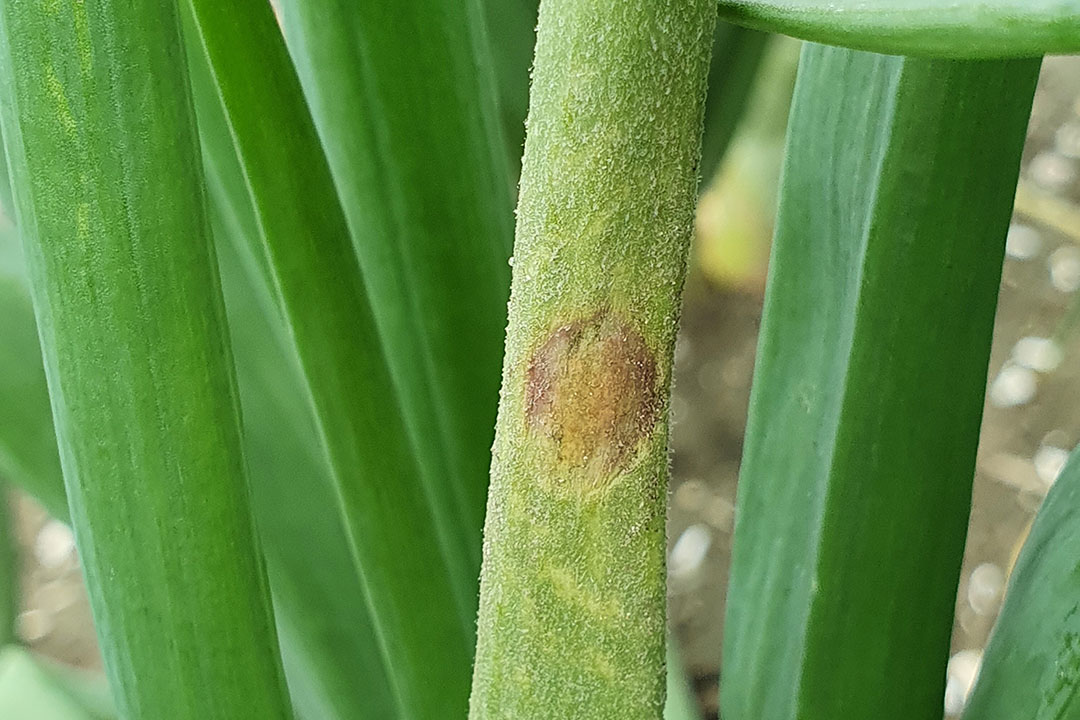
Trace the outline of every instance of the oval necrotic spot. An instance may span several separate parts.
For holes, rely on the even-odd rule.
[[[661,406],[655,357],[640,333],[615,312],[601,311],[591,316],[559,326],[532,354],[527,368],[525,414],[528,426],[543,438],[546,446],[554,452],[559,465],[610,474],[622,469],[632,457],[640,440],[651,432],[658,418]]]

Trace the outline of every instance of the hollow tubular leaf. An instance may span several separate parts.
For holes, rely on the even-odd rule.
[[[495,83],[478,0],[412,0],[406,3],[356,2],[349,0],[286,0],[280,4],[285,31],[345,213],[411,441],[424,478],[440,538],[451,553],[455,576],[469,583],[467,618],[471,634],[480,558],[480,544],[508,289],[512,218],[511,184],[495,99]]]
[[[1080,586],[1080,452],[1074,451],[1040,508],[1011,576],[1005,602],[984,655],[979,676],[963,716],[964,720],[1010,720],[1017,718],[1036,720],[1062,720],[1080,717]]]
[[[235,387],[208,224],[176,7],[169,3],[81,2],[0,3],[0,106],[20,232],[23,238],[70,509],[106,666],[122,718],[290,718],[270,609],[269,594],[249,512]]]
[[[873,0],[720,0],[720,17],[733,23],[794,36],[802,39],[882,53],[957,59],[984,59],[1034,57],[1049,54],[1080,52],[1080,0]]]
[[[440,717],[456,694],[463,704],[468,681],[475,590],[474,565],[455,553],[456,535],[440,541],[408,437],[341,206],[295,72],[269,5],[259,0],[226,3],[192,0],[195,19],[216,81],[258,221],[262,244],[291,340],[304,375],[376,631],[402,715],[409,717]]]
[[[965,536],[992,329],[1005,237],[1039,62],[1035,60],[978,62],[912,60],[809,45],[802,58],[789,129],[787,155],[738,494],[734,549],[725,628],[721,701],[725,720],[901,719],[940,717],[955,593]]]
[[[542,0],[521,188],[506,355],[487,518],[471,717],[510,719],[561,717],[660,718],[664,692],[665,576],[664,568],[668,417],[671,364],[695,200],[706,79],[716,5],[708,0]]]

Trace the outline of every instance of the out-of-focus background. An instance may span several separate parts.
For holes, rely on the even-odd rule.
[[[998,610],[1011,566],[1035,511],[1063,465],[1067,452],[1080,441],[1080,229],[1080,58],[1052,58],[1045,63],[1028,136],[1015,215],[1010,229],[995,334],[967,549],[958,595],[944,713],[955,716],[962,708]],[[737,477],[764,289],[772,219],[783,152],[784,124],[800,44],[788,39],[772,39],[767,49],[747,114],[716,177],[706,180],[699,208],[691,275],[687,286],[672,405],[675,420],[669,522],[669,617],[704,717],[715,717],[725,588],[730,553]],[[101,666],[71,532],[23,494],[13,492],[17,536],[21,551],[23,608],[18,620],[18,633],[34,650],[64,663],[97,672]]]

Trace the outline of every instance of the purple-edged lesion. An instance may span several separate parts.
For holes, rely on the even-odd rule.
[[[651,434],[661,416],[662,391],[655,355],[642,336],[629,321],[615,311],[606,309],[556,327],[529,357],[525,385],[525,420],[527,427],[560,469],[579,471],[587,478],[612,477],[627,469],[642,440]]]

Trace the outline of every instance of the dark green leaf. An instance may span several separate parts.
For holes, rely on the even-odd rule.
[[[509,164],[515,176],[519,173],[525,135],[525,119],[527,114],[530,79],[530,69],[533,59],[536,36],[535,32],[539,4],[538,0],[483,0],[487,32],[491,48],[497,84],[499,113],[508,152]]]
[[[408,435],[417,455],[442,541],[469,571],[457,575],[469,582],[470,632],[480,558],[480,539],[496,406],[509,283],[509,255],[512,238],[511,186],[494,94],[495,84],[478,0],[415,0],[405,3],[358,3],[347,0],[288,0],[281,5],[286,34],[341,199],[406,422]],[[464,707],[465,688],[444,703],[444,707]]]
[[[1039,61],[971,62],[911,60],[810,45],[804,52],[792,112],[786,163],[738,494],[737,523],[726,619],[721,697],[724,720],[878,720],[940,717],[955,593],[965,536],[991,335],[1007,226]]]
[[[261,242],[275,289],[304,376],[376,632],[401,713],[409,717],[435,717],[445,710],[447,699],[466,685],[474,619],[475,567],[460,551],[461,527],[444,528],[440,539],[409,441],[356,256],[321,146],[270,6],[264,2],[230,3],[193,0],[194,17],[215,79],[257,217]]]
[[[768,34],[718,21],[714,34],[713,51],[709,73],[709,86],[707,92],[700,172],[705,184],[714,176],[742,117],[751,94],[768,38]]]

